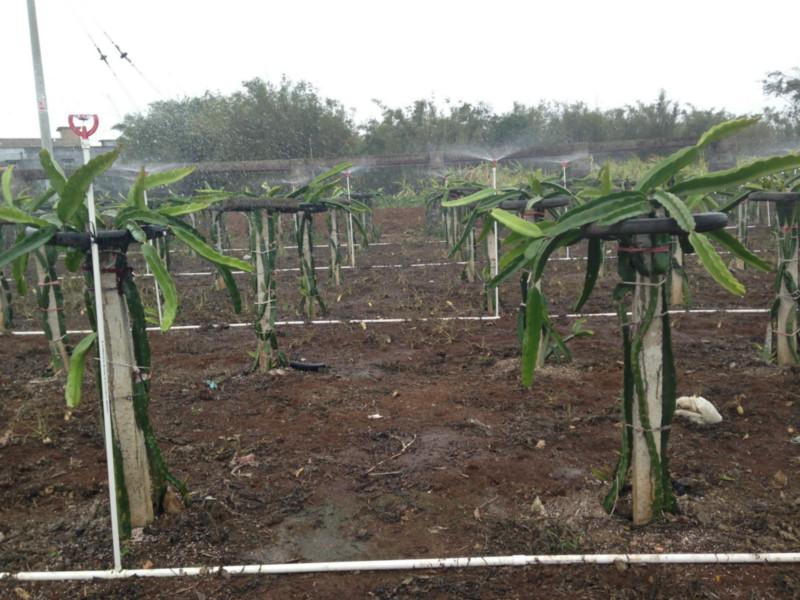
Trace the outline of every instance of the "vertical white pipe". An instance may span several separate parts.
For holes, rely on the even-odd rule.
[[[498,275],[499,239],[498,223],[495,220],[488,242],[489,251],[490,271],[493,278]],[[494,286],[494,316],[499,318],[499,286]],[[497,161],[493,161],[492,168],[492,185],[496,195],[497,192]]]
[[[567,186],[567,170],[568,162],[561,162],[562,170],[562,184],[565,189]],[[565,250],[565,258],[570,259],[570,247],[566,245]]]
[[[158,316],[159,327],[161,326],[163,321],[163,317],[162,304],[160,294],[160,289],[157,278],[153,277]],[[143,193],[145,206],[149,208],[148,196],[145,189]],[[157,248],[156,243],[152,240],[145,242]],[[150,274],[149,264],[145,260],[146,269],[146,273]]]
[[[330,223],[330,238],[329,242],[330,252],[330,262],[334,283],[337,287],[341,285],[341,273],[339,243],[338,222],[337,215],[340,210],[332,206],[329,213]]]
[[[351,199],[350,175],[349,171],[345,173],[347,198],[350,209],[348,213],[347,231],[348,239],[348,244],[350,263],[351,268],[355,268],[354,230]]]
[[[108,376],[107,351],[103,304],[102,303],[102,288],[98,246],[96,238],[97,232],[93,185],[89,186],[86,198],[91,239],[91,254],[96,316],[97,338],[103,412],[103,419],[111,522],[114,565],[115,570],[120,571],[122,567],[116,492],[116,479],[113,446],[110,396]],[[82,137],[81,142],[84,164],[90,161],[90,147],[88,139]]]

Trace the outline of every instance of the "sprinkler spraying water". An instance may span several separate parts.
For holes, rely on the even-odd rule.
[[[497,220],[494,222],[487,238],[487,245],[491,279],[493,279],[498,275],[499,271],[498,257],[499,253],[498,241],[499,237]],[[495,286],[487,290],[489,302],[489,309],[493,307],[495,316],[499,318],[499,286]],[[497,194],[497,159],[493,159],[491,171],[492,173],[492,186],[495,194]]]
[[[95,203],[93,185],[89,184],[85,198],[88,217],[88,227],[91,238],[90,254],[95,305],[95,315],[101,389],[101,399],[103,410],[103,426],[106,456],[108,485],[110,498],[115,498],[117,493],[116,472],[113,442],[111,396],[108,371],[109,369],[107,343],[106,337],[99,247],[97,241],[97,222],[95,214]],[[80,138],[84,164],[90,163],[91,157],[89,137],[98,130],[99,120],[97,115],[82,115],[68,115],[69,128]],[[109,502],[112,530],[112,545],[115,570],[121,570],[121,553],[119,523],[116,501]],[[87,130],[86,123],[92,118],[92,125]],[[79,121],[83,124],[79,125],[75,121]]]

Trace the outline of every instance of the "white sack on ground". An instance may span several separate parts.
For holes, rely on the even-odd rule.
[[[718,423],[722,421],[722,416],[711,402],[704,398],[699,396],[694,395],[692,396],[683,396],[676,399],[676,406],[675,415],[684,417],[697,424],[702,425],[709,425]]]

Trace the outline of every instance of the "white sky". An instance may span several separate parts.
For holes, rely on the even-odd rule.
[[[307,0],[133,0],[36,0],[52,131],[64,123],[69,112],[97,112],[101,118],[101,137],[116,137],[110,128],[126,112],[144,108],[154,100],[213,91],[228,93],[237,89],[242,81],[256,77],[277,81],[284,73],[293,80],[306,79],[316,86],[321,95],[339,99],[361,121],[379,114],[372,101],[375,97],[392,106],[404,106],[421,97],[475,102],[483,99],[498,111],[508,110],[514,101],[530,104],[543,100],[583,101],[604,108],[653,99],[663,87],[671,98],[705,108],[725,108],[736,113],[755,112],[770,102],[761,94],[761,81],[767,72],[800,66],[800,0],[761,0],[757,2],[706,0],[572,0],[568,2],[441,0],[345,0],[312,2]],[[0,137],[39,137],[25,0],[3,0],[1,48],[4,59]],[[126,51],[154,88],[117,56],[104,31]],[[108,55],[119,82],[100,60],[89,34]]]

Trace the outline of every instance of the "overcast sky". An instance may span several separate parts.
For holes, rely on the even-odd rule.
[[[129,111],[143,110],[154,100],[199,94],[206,90],[228,93],[237,89],[242,81],[256,77],[277,81],[282,75],[311,82],[322,95],[341,100],[359,122],[378,114],[373,98],[397,107],[424,97],[456,101],[487,101],[497,112],[509,109],[514,101],[530,104],[543,100],[581,101],[604,108],[654,99],[662,87],[672,98],[704,108],[725,108],[736,113],[757,112],[769,102],[761,93],[761,81],[767,72],[800,66],[800,0],[721,1],[713,0],[576,0],[556,2],[444,0],[226,1],[186,0],[36,0],[52,132],[72,112],[96,112],[101,116],[101,137],[116,137],[110,127]],[[25,0],[2,0],[3,88],[0,137],[38,137],[38,125]],[[128,54],[142,75],[119,57],[106,34]],[[102,63],[90,37],[106,53],[116,76]]]

